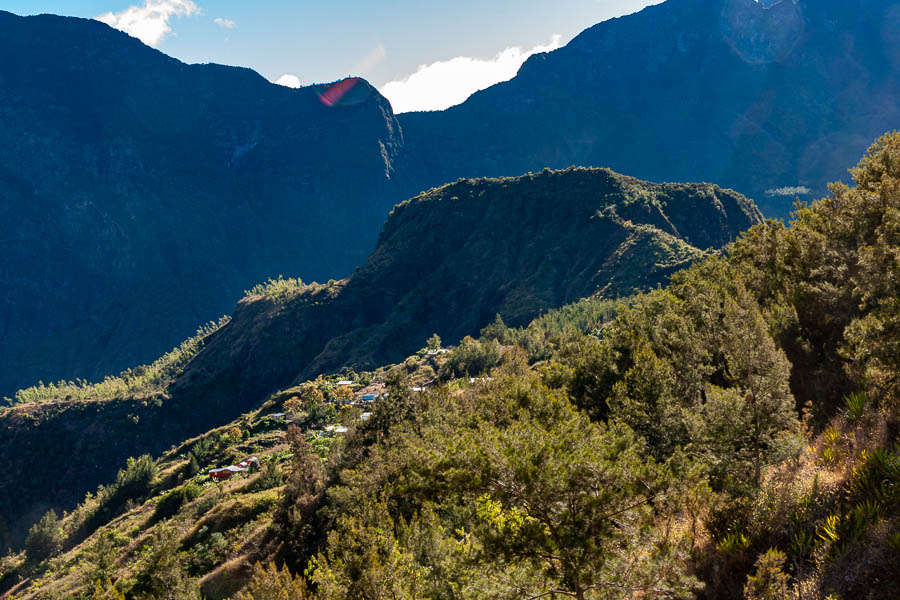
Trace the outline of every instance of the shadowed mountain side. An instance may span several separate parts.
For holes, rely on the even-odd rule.
[[[785,217],[797,195],[808,201],[825,193],[827,182],[844,179],[848,168],[877,135],[900,124],[900,5],[894,0],[867,0],[851,3],[835,0],[802,0],[758,3],[754,0],[670,0],[628,16],[606,21],[587,29],[561,49],[529,58],[514,79],[477,93],[461,105],[439,112],[400,114],[407,144],[397,168],[415,179],[411,191],[460,177],[515,175],[524,171],[580,165],[604,166],[652,181],[710,181],[753,197],[767,216]]]
[[[252,70],[214,65],[186,65],[96,21],[46,15],[24,18],[0,11],[0,261],[0,340],[0,397],[39,380],[95,379],[151,360],[193,332],[198,324],[228,312],[243,289],[280,273],[324,280],[346,276],[372,249],[384,217],[396,201],[390,180],[393,160],[402,142],[389,105],[366,81],[351,78],[333,86],[311,86],[296,90],[271,84]]]

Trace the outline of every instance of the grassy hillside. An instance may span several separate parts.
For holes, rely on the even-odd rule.
[[[449,388],[456,396],[484,385],[481,379],[470,381],[466,373],[478,374],[496,365],[517,346],[530,348],[531,360],[555,352],[569,335],[590,332],[614,318],[617,302],[591,298],[550,312],[522,329],[511,329],[498,320],[484,330],[481,340],[466,338],[459,347],[431,353],[426,346],[399,365],[388,365],[373,371],[319,378],[271,394],[261,406],[225,424],[174,446],[154,461],[146,455],[122,465],[117,478],[98,489],[49,528],[57,538],[46,546],[30,543],[27,548],[49,548],[50,557],[33,553],[10,554],[0,565],[0,588],[8,598],[36,598],[93,597],[98,579],[104,589],[106,577],[122,586],[128,581],[137,588],[147,585],[149,571],[159,568],[160,552],[173,554],[167,576],[157,573],[149,578],[190,596],[200,589],[206,598],[227,598],[249,581],[253,563],[274,556],[289,556],[292,551],[274,525],[283,507],[282,499],[294,468],[294,447],[308,447],[325,465],[346,453],[361,452],[395,417],[384,393],[424,399]],[[234,464],[252,455],[260,459],[261,467],[221,483],[213,482],[207,473],[212,468]],[[347,433],[330,433],[327,428],[336,425],[347,425]],[[382,396],[371,405],[360,400],[368,393]],[[350,387],[337,384],[349,375],[355,383]],[[508,342],[499,344],[496,335]]]

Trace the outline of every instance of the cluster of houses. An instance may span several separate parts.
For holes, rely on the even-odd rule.
[[[259,467],[259,458],[252,456],[235,465],[211,469],[208,474],[212,481],[221,481],[229,479],[235,475]],[[386,397],[388,393],[378,390],[362,390],[354,395],[354,400],[348,404],[354,406],[369,407],[380,398]],[[345,425],[331,424],[324,427],[322,432],[311,432],[315,435],[324,435],[333,436],[347,433],[349,429]],[[283,411],[267,415],[275,421],[284,421],[287,416]],[[359,385],[350,380],[339,380],[336,385],[354,387]],[[368,410],[360,414],[359,421],[366,421],[372,417],[372,412]],[[410,389],[414,392],[425,392],[425,387],[415,386]],[[448,351],[443,349],[428,351],[429,356]]]
[[[374,384],[356,391],[352,400],[346,405],[362,407],[363,411],[359,417],[359,421],[366,421],[372,417],[371,407],[377,400],[388,396],[383,385]],[[307,432],[317,437],[346,434],[349,430],[346,426],[339,424],[328,424],[321,430]],[[277,422],[284,422],[289,416],[283,412],[275,412],[267,416]],[[359,384],[351,380],[338,380],[335,385],[356,388]],[[421,393],[425,391],[425,387],[413,386],[410,391]],[[445,348],[429,352],[434,354],[446,352]],[[229,469],[233,467],[225,467]]]
[[[326,436],[331,436],[345,434],[349,431],[348,427],[338,424],[329,424],[324,427],[322,431],[315,431],[309,432],[318,437],[323,435]],[[372,417],[372,412],[362,412],[359,417],[359,421],[365,421]]]
[[[211,469],[209,472],[210,479],[214,481],[219,481],[226,480],[237,474],[256,468],[259,464],[259,459],[255,455],[242,461],[236,465],[231,465],[226,467]]]
[[[354,397],[354,399],[349,405],[356,406],[369,406],[377,400],[388,396],[388,392],[384,391],[384,386],[379,384],[375,384],[357,392]],[[417,393],[421,393],[426,391],[426,387],[423,385],[409,387],[411,391]],[[338,381],[338,385],[344,385],[352,387],[358,385],[354,382],[347,380]],[[442,349],[428,351],[428,355],[432,355],[447,352],[443,347]],[[489,381],[493,378],[481,378],[480,381]],[[471,378],[470,383],[474,383],[476,378]],[[363,413],[364,416],[369,413]]]

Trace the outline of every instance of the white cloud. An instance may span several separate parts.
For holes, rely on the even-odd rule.
[[[441,110],[460,103],[477,91],[512,78],[527,58],[533,54],[555,50],[561,46],[561,35],[554,35],[548,44],[526,49],[519,47],[508,47],[489,59],[484,59],[462,56],[421,66],[411,76],[384,84],[379,91],[390,101],[395,113],[428,110]]]
[[[160,42],[171,30],[169,20],[173,17],[189,16],[200,11],[196,3],[191,0],[145,0],[143,6],[133,5],[122,11],[116,13],[110,12],[94,17],[98,20],[127,33],[139,39],[147,45],[154,46]]]
[[[301,88],[301,83],[300,79],[296,75],[290,74],[284,74],[278,79],[273,83],[287,87],[292,88]]]
[[[214,18],[214,22],[222,28],[227,29],[233,29],[236,25],[235,21],[230,19],[218,18]]]

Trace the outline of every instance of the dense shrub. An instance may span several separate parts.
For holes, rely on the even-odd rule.
[[[42,517],[40,521],[30,528],[26,539],[25,548],[26,556],[29,561],[36,563],[58,554],[61,549],[63,534],[56,512],[51,509]]]
[[[152,485],[157,473],[158,468],[156,463],[150,455],[143,455],[137,458],[132,457],[127,459],[125,468],[118,471],[116,479],[112,484],[100,487],[96,496],[97,500],[96,506],[89,512],[81,524],[72,541],[82,540],[103,524],[108,522],[123,511],[129,502],[141,500],[147,497],[152,490]]]
[[[198,485],[190,483],[172,490],[165,494],[159,501],[151,518],[151,522],[155,523],[173,516],[180,510],[182,506],[198,497],[202,491]]]
[[[253,492],[261,491],[280,486],[283,482],[284,476],[274,460],[269,460],[266,464],[265,468],[261,474],[253,481],[249,488]]]
[[[180,539],[177,531],[167,526],[162,526],[156,529],[141,553],[140,567],[135,576],[135,584],[131,593],[140,598],[163,598],[167,600],[200,600],[201,596],[198,583],[188,576],[185,566],[188,562],[185,554],[179,551]]]
[[[254,566],[251,580],[245,589],[236,596],[236,600],[305,600],[311,597],[308,593],[304,578],[293,576],[284,564],[280,570],[271,562],[264,565],[257,562]]]
[[[756,564],[756,572],[750,576],[744,589],[745,600],[783,600],[790,597],[789,582],[789,576],[782,571],[787,557],[782,552],[775,550],[770,550],[759,558]]]
[[[480,375],[499,364],[501,357],[501,350],[499,342],[495,339],[490,339],[482,341],[477,340],[467,335],[461,341],[458,347],[448,353],[445,361],[440,370],[440,375],[445,379],[455,376],[461,376],[466,375],[470,377]]]
[[[124,469],[120,469],[113,484],[105,488],[99,495],[101,508],[110,512],[115,512],[124,506],[127,501],[141,498],[145,496],[151,491],[152,483],[157,473],[157,465],[151,456],[147,454],[136,458],[128,458]]]

